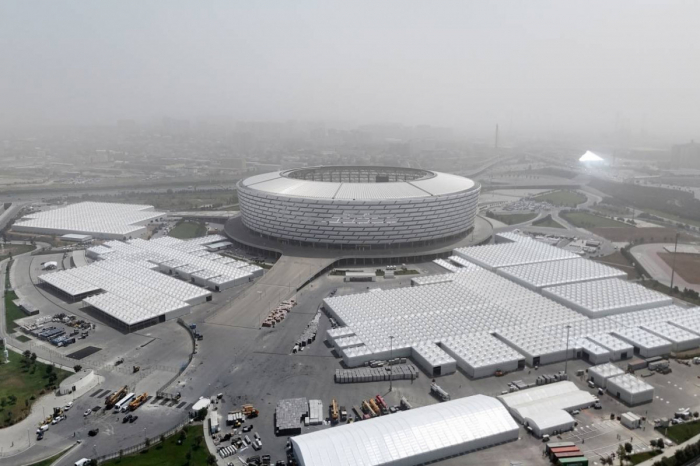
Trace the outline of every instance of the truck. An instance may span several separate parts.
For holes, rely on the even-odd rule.
[[[132,401],[135,396],[135,393],[131,392],[131,393],[126,394],[123,398],[114,405],[114,412],[125,412],[128,408],[128,404]]]
[[[245,415],[249,418],[254,418],[258,416],[259,414],[259,410],[255,408],[252,404],[245,404],[241,406],[241,410],[244,415]]]
[[[370,417],[375,417],[376,415],[368,402],[369,401],[363,400],[362,405],[362,410],[365,414],[361,418],[366,419]]]
[[[381,414],[381,410],[373,398],[370,398],[369,400],[369,404],[371,409],[376,415],[380,415]]]
[[[127,394],[128,390],[128,386],[125,386],[110,395],[106,397],[105,402],[105,408],[110,409]]]
[[[384,414],[388,414],[389,412],[389,408],[385,401],[381,395],[377,395],[375,398],[376,402],[380,409],[383,415]]]
[[[352,409],[357,419],[358,420],[364,419],[363,418],[363,413],[361,409],[358,406],[354,405],[353,405]]]
[[[451,398],[449,394],[443,389],[440,386],[433,382],[431,385],[430,389],[430,393],[441,401],[449,401]]]
[[[332,422],[338,422],[339,420],[339,413],[338,404],[335,398],[334,397],[330,406],[331,416]]]
[[[340,406],[340,418],[341,422],[346,422],[348,418],[348,414],[346,409],[345,406]]]
[[[413,408],[406,398],[402,396],[400,400],[400,405],[401,409],[405,410],[409,410]]]
[[[128,407],[130,411],[134,411],[144,403],[148,397],[148,393],[144,391],[144,393],[138,396],[132,401],[129,403]]]

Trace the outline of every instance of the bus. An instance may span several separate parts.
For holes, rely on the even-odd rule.
[[[135,395],[135,393],[129,393],[117,403],[115,404],[114,408],[114,412],[126,412],[128,409],[128,404],[134,399]]]

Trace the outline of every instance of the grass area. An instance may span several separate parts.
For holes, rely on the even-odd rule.
[[[104,466],[122,465],[135,466],[178,466],[187,464],[191,466],[203,466],[207,465],[207,459],[209,455],[203,437],[202,426],[187,426],[183,430],[185,437],[181,445],[176,444],[183,434],[177,434],[165,440],[163,444],[159,444],[155,446],[136,454],[100,463]],[[189,462],[187,458],[188,451],[191,456]]]
[[[536,213],[524,213],[522,214],[495,214],[487,215],[487,217],[492,218],[508,225],[512,225],[527,222],[537,217],[539,215]]]
[[[634,280],[640,277],[637,271],[630,261],[618,250],[612,254],[602,257],[596,258],[592,258],[591,260],[605,264],[623,271],[628,274],[628,279]]]
[[[185,221],[181,221],[169,232],[169,236],[174,237],[180,239],[188,239],[200,237],[205,236],[207,231],[206,227],[203,223],[197,222]]]
[[[602,227],[615,228],[613,227],[622,228],[632,228],[632,225],[621,222],[608,218],[599,216],[586,212],[561,212],[560,216],[570,223],[577,227],[586,228],[598,228]]]
[[[59,384],[70,375],[70,373],[36,361],[25,360],[24,356],[9,351],[9,364],[0,365],[0,424],[7,427],[23,419],[29,414],[33,401],[38,397]],[[56,376],[50,376],[51,372]]]
[[[408,269],[406,270],[396,270],[395,273],[396,276],[407,275],[411,275],[418,274],[420,273],[416,270]]]
[[[50,466],[66,453],[66,451],[64,451],[54,456],[41,461],[36,463],[32,463],[32,464],[28,466]]]
[[[550,214],[541,219],[537,220],[532,223],[533,226],[556,228],[564,229],[565,227],[563,226],[559,223],[552,219],[552,218],[551,214]]]
[[[699,434],[700,434],[700,422],[695,421],[686,423],[668,426],[666,436],[677,444],[680,444]],[[662,428],[665,433],[667,428]]]
[[[628,461],[633,465],[641,463],[647,460],[655,457],[661,454],[661,451],[655,450],[639,453],[634,454],[627,457]]]
[[[586,196],[580,193],[573,191],[556,191],[548,193],[542,194],[534,197],[535,200],[541,202],[548,202],[554,205],[568,207],[575,207],[583,203],[587,200]]]
[[[15,331],[18,326],[15,321],[22,318],[27,317],[27,316],[13,301],[18,298],[16,294],[13,290],[8,290],[5,294],[5,310],[6,328],[8,333]]]
[[[16,337],[16,341],[17,340],[23,343],[30,341],[31,341],[31,338],[30,338],[25,335],[20,335]]]
[[[670,296],[671,296],[670,287],[663,284],[655,280],[651,280],[647,279],[642,281],[636,282],[648,288]],[[700,305],[700,299],[693,298],[692,296],[684,295],[683,290],[679,290],[679,292],[674,293],[673,297],[680,299],[692,304]]]
[[[15,256],[29,252],[34,250],[36,246],[20,244],[22,245],[14,244],[4,244],[0,249],[0,261],[10,256]]]
[[[236,190],[201,190],[197,191],[178,189],[165,192],[151,193],[131,192],[113,196],[103,195],[91,195],[80,200],[89,200],[103,202],[120,202],[152,205],[158,210],[181,211],[200,210],[238,210],[238,199]]]
[[[636,209],[647,213],[668,219],[677,222],[688,224],[693,226],[700,227],[700,221],[686,218],[667,212],[660,210],[652,209]]]

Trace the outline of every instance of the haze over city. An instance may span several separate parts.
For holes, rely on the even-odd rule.
[[[700,117],[700,62],[693,59],[700,37],[695,21],[700,14],[700,4],[691,1],[585,2],[532,1],[460,2],[391,1],[387,2],[195,2],[77,1],[57,2],[29,0],[0,4],[0,51],[4,64],[0,90],[2,125],[106,125],[123,118],[146,122],[165,116],[195,120],[208,117],[262,121],[304,120],[359,124],[376,123],[425,124],[452,127],[461,133],[492,133],[495,123],[523,137],[558,134],[598,134],[623,128],[634,133],[645,132],[663,140],[696,138]]]

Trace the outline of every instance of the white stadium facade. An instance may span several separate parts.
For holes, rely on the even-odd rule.
[[[257,175],[242,180],[237,184],[242,221],[246,228],[260,237],[287,244],[334,249],[392,249],[440,244],[466,236],[474,226],[480,189],[479,184],[460,176],[419,169],[390,167],[361,167],[325,166],[289,170]]]

